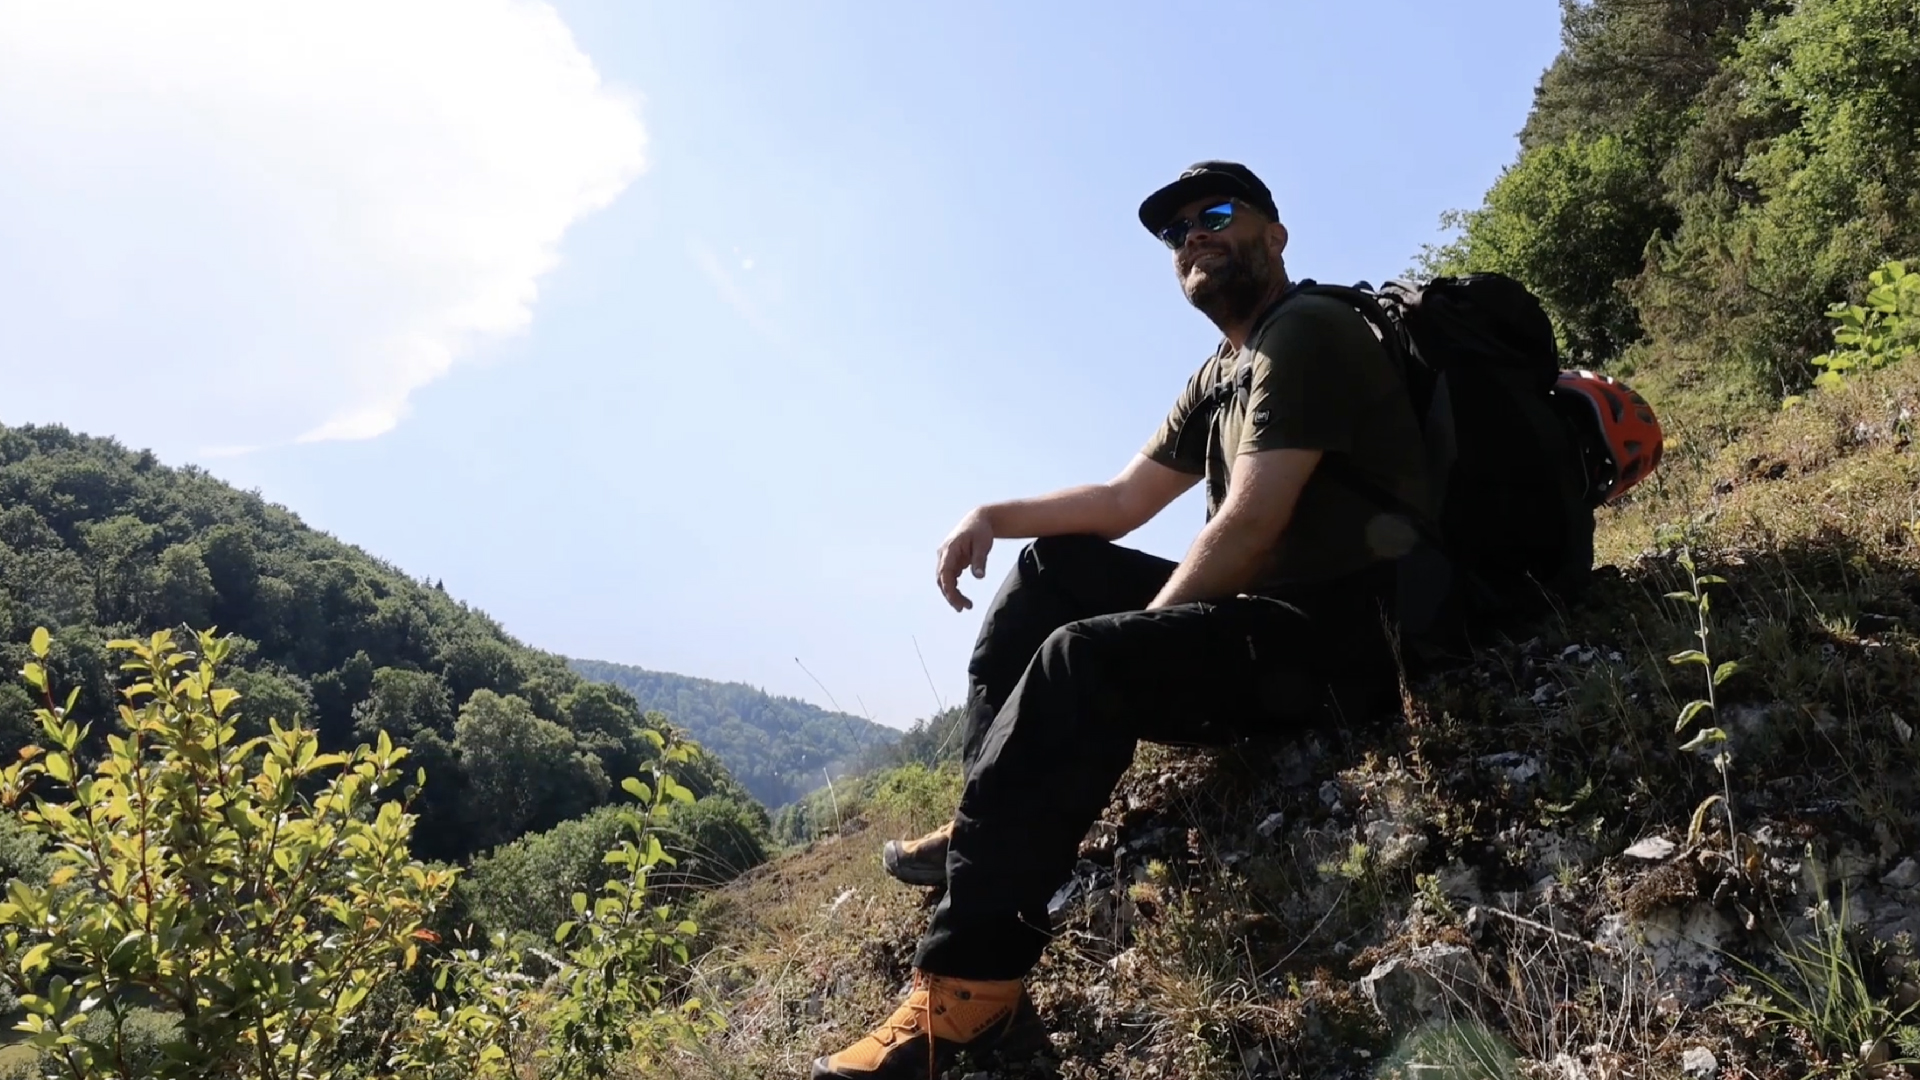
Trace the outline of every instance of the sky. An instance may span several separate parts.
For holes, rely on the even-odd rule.
[[[902,727],[960,699],[978,619],[1021,542],[999,542],[984,580],[962,579],[975,609],[955,614],[933,585],[938,542],[976,504],[1112,477],[1144,443],[1218,334],[1179,294],[1167,253],[1135,220],[1139,199],[1201,158],[1243,160],[1268,182],[1292,234],[1287,265],[1296,278],[1376,282],[1406,273],[1449,209],[1474,206],[1510,160],[1539,76],[1560,45],[1553,0],[1428,3],[880,3],[615,0],[174,0],[0,0],[0,424],[59,424],[199,466],[491,614],[522,642],[558,653],[753,685]],[[1204,519],[1197,489],[1123,542],[1177,560]]]

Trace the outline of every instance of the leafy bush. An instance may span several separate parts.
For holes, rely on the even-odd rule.
[[[21,1026],[32,1044],[57,1060],[62,1077],[121,1076],[121,1063],[151,1044],[152,1025],[137,1019],[136,1000],[157,1001],[179,1022],[151,1076],[326,1078],[338,1069],[334,1051],[344,1033],[379,1021],[366,1005],[372,991],[416,963],[424,921],[451,886],[452,873],[427,869],[407,855],[412,820],[399,802],[380,800],[397,783],[404,753],[385,739],[347,754],[320,754],[314,732],[268,720],[269,735],[240,741],[232,709],[238,693],[215,683],[229,643],[203,632],[194,651],[181,650],[168,632],[109,643],[135,677],[119,710],[123,733],[108,736],[105,756],[88,770],[79,751],[88,734],[53,697],[45,666],[50,635],[36,631],[24,677],[47,702],[36,717],[52,749],[32,748],[0,774],[0,799],[55,849],[47,885],[14,879],[0,908],[0,969],[29,1014]]]
[[[896,822],[915,832],[929,830],[950,819],[959,800],[962,779],[958,767],[951,764],[933,768],[916,763],[877,776],[867,797],[871,815]]]
[[[597,892],[612,872],[602,856],[617,844],[626,827],[620,809],[605,806],[576,820],[564,822],[545,832],[523,837],[475,861],[463,876],[459,889],[469,897],[477,921],[490,931],[505,933],[509,939],[536,937],[541,942],[549,941],[554,928],[571,915],[570,898],[575,892]]]
[[[756,804],[749,805],[723,796],[712,796],[674,809],[668,819],[668,847],[680,864],[681,878],[701,886],[716,886],[731,880],[766,861],[769,823],[764,809]]]
[[[540,1019],[546,1030],[546,1075],[556,1080],[601,1080],[624,1066],[648,1067],[666,1047],[717,1030],[723,1022],[697,998],[672,1001],[674,973],[689,960],[688,944],[700,928],[651,895],[653,874],[676,863],[662,843],[658,827],[667,806],[694,802],[694,792],[675,781],[666,767],[683,762],[694,750],[686,744],[668,746],[658,732],[647,733],[661,755],[650,785],[635,777],[624,780],[621,788],[638,804],[612,813],[630,834],[603,857],[617,872],[600,886],[597,899],[584,890],[570,896],[571,918],[554,929],[553,938],[562,955],[538,954],[559,968]],[[437,974],[435,999],[415,1013],[390,1063],[404,1075],[431,1080],[474,1080],[511,1075],[539,997],[521,974],[525,957],[496,932],[488,948],[457,949]]]
[[[1837,349],[1812,359],[1811,364],[1824,370],[1815,380],[1817,387],[1841,384],[1849,370],[1874,370],[1911,356],[1920,348],[1920,273],[1909,271],[1903,262],[1893,261],[1881,266],[1869,276],[1867,292],[1861,304],[1838,303],[1829,308],[1828,315],[1840,324],[1832,332]]]

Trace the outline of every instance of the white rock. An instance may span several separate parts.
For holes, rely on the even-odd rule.
[[[1382,962],[1360,980],[1362,992],[1390,1027],[1407,1031],[1422,1024],[1447,1018],[1453,1009],[1471,1000],[1480,988],[1480,972],[1470,949],[1454,945],[1431,945],[1414,949],[1411,955]]]
[[[1269,839],[1284,826],[1286,818],[1285,814],[1281,812],[1275,812],[1267,817],[1256,827],[1256,831],[1264,838]]]
[[[1901,889],[1910,889],[1920,886],[1920,863],[1910,857],[1905,859],[1882,879],[1882,883],[1890,887]]]
[[[1629,857],[1653,861],[1657,861],[1669,857],[1678,847],[1672,840],[1656,836],[1641,840],[1625,850],[1623,854]]]
[[[1704,1047],[1693,1047],[1684,1052],[1682,1058],[1683,1071],[1687,1076],[1707,1080],[1715,1076],[1719,1070],[1719,1063],[1711,1051]]]

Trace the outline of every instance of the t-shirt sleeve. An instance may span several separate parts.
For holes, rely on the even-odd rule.
[[[1367,386],[1363,365],[1382,347],[1364,316],[1343,306],[1302,304],[1275,317],[1250,344],[1252,370],[1247,415],[1237,453],[1290,449],[1351,452]]]
[[[1190,475],[1205,475],[1207,442],[1204,428],[1210,421],[1207,409],[1203,407],[1211,391],[1209,376],[1216,366],[1208,361],[1191,376],[1166,417],[1140,452],[1157,463]]]

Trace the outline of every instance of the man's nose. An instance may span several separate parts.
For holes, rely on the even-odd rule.
[[[1180,249],[1184,252],[1189,252],[1201,250],[1215,242],[1214,234],[1195,223],[1188,231]]]

